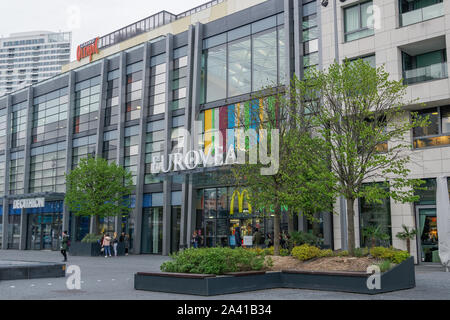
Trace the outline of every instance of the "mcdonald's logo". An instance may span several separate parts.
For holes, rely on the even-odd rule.
[[[242,194],[239,190],[235,190],[232,195],[230,203],[230,215],[233,215],[234,213],[234,202],[237,195],[238,200],[238,204],[239,212],[243,212],[244,196],[246,196],[248,204],[248,212],[251,213],[252,213],[252,208],[250,204],[249,194],[248,190],[244,189],[242,192]]]

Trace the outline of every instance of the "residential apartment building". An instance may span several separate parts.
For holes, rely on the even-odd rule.
[[[230,236],[237,226],[244,237],[257,227],[265,234],[273,232],[273,218],[251,210],[244,190],[224,181],[225,168],[199,168],[156,175],[151,170],[154,157],[185,151],[188,145],[178,143],[183,130],[196,131],[202,149],[212,144],[211,129],[224,132],[224,147],[237,142],[232,130],[237,126],[234,110],[251,111],[261,103],[255,97],[266,84],[275,84],[282,88],[294,74],[303,77],[305,70],[313,66],[323,69],[335,61],[362,58],[377,66],[385,65],[393,79],[403,79],[408,85],[408,100],[420,99],[405,109],[406,118],[413,109],[431,115],[432,125],[410,133],[413,177],[426,179],[429,188],[420,194],[422,199],[416,204],[398,204],[387,198],[382,205],[371,205],[359,199],[355,219],[357,243],[362,246],[368,243],[360,236],[362,228],[377,224],[390,236],[385,244],[404,249],[406,244],[394,237],[404,224],[421,232],[412,250],[418,261],[437,262],[437,219],[448,219],[449,212],[440,212],[436,197],[437,190],[447,190],[447,179],[450,175],[450,86],[447,74],[447,28],[450,23],[450,4],[442,1],[413,1],[379,0],[368,1],[334,0],[217,0],[177,15],[165,11],[79,46],[80,59],[63,67],[63,74],[0,98],[0,180],[4,181],[2,215],[2,248],[39,249],[56,249],[61,229],[68,229],[73,241],[79,241],[92,230],[90,219],[72,215],[63,204],[65,187],[64,172],[74,168],[80,159],[89,155],[100,156],[123,166],[131,172],[136,187],[132,199],[132,212],[128,215],[101,220],[103,230],[130,233],[133,253],[166,254],[188,246],[194,229],[201,232],[204,246],[229,245]],[[339,199],[333,212],[320,213],[320,224],[314,226],[300,215],[295,221],[295,229],[311,232],[313,228],[326,247],[345,250],[347,233],[344,199]],[[282,228],[287,230],[287,216],[282,216]]]
[[[32,32],[20,33],[13,34],[5,38],[0,38],[0,96],[4,95],[54,76],[60,73],[62,65],[66,64],[70,62],[71,43],[71,32],[61,33],[43,31],[36,31]]]

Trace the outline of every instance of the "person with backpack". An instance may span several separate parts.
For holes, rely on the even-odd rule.
[[[62,233],[61,246],[61,254],[62,254],[64,258],[63,262],[67,262],[67,251],[70,245],[70,242],[69,237],[66,230]]]

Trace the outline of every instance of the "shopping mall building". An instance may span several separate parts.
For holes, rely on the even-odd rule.
[[[393,80],[403,79],[408,85],[407,100],[419,100],[405,109],[405,117],[409,117],[412,109],[430,115],[431,123],[428,127],[410,133],[412,176],[426,179],[428,189],[420,192],[420,200],[413,204],[399,204],[387,198],[381,205],[368,204],[362,199],[356,204],[357,214],[355,218],[357,244],[366,245],[360,230],[369,225],[379,225],[391,237],[387,242],[398,248],[405,248],[405,243],[395,237],[403,224],[417,228],[421,234],[411,248],[418,261],[438,262],[438,219],[448,219],[449,213],[441,209],[443,200],[435,195],[447,189],[447,179],[450,175],[450,83],[448,78],[447,45],[450,40],[450,3],[441,1],[409,0],[338,1],[282,0],[216,0],[178,15],[164,11],[112,33],[86,42],[78,47],[77,60],[63,67],[63,74],[0,98],[0,176],[2,197],[0,246],[4,249],[58,249],[61,230],[68,229],[73,241],[80,241],[92,228],[91,219],[73,216],[63,204],[65,185],[64,173],[75,167],[81,158],[91,155],[105,158],[123,166],[131,172],[136,186],[132,199],[132,211],[129,215],[101,220],[104,231],[130,233],[133,253],[167,254],[189,245],[193,230],[200,230],[206,246],[227,245],[233,228],[238,224],[244,236],[257,226],[266,235],[274,230],[270,213],[264,218],[247,205],[247,193],[226,181],[227,167],[198,168],[151,175],[152,157],[166,156],[184,147],[178,143],[183,130],[193,130],[197,122],[205,148],[211,137],[204,133],[213,130],[228,132],[236,126],[233,109],[245,112],[260,102],[256,98],[261,88],[273,84],[282,88],[294,73],[301,78],[308,67],[325,68],[334,61],[362,58],[377,66],[385,65]],[[294,219],[295,230],[314,231],[323,241],[323,245],[335,249],[345,248],[347,233],[344,198],[335,203],[335,213],[320,213],[320,223],[312,224],[300,215]],[[224,145],[234,144],[234,136],[226,135]],[[283,215],[282,228],[287,229],[287,218]]]

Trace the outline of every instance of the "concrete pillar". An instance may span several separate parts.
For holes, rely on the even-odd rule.
[[[142,225],[143,193],[145,181],[145,151],[146,143],[147,123],[147,119],[149,111],[149,98],[150,76],[151,44],[147,43],[144,48],[143,59],[143,82],[141,106],[141,116],[139,126],[139,157],[140,157],[137,168],[136,199],[136,204],[134,210],[135,221],[134,236],[134,253],[141,253]]]

